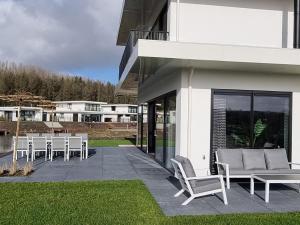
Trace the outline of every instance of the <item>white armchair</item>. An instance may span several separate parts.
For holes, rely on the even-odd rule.
[[[171,159],[172,164],[175,170],[176,177],[179,179],[182,188],[179,192],[174,195],[177,197],[184,193],[185,191],[189,193],[190,197],[186,201],[181,204],[186,205],[190,203],[193,199],[204,196],[208,195],[212,195],[218,193],[222,193],[223,197],[224,204],[227,205],[228,203],[225,188],[223,177],[222,175],[212,176],[196,177],[193,167],[190,161],[186,158],[180,156],[176,156],[175,159]]]

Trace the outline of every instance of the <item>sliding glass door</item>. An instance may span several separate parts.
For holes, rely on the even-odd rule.
[[[172,169],[172,166],[170,162],[170,159],[175,157],[176,127],[176,93],[171,93],[166,95],[165,95],[158,98],[148,104],[148,140],[148,152],[153,153],[156,160],[167,169]]]
[[[211,157],[212,173],[214,170],[215,150],[223,148],[229,149],[242,148],[259,149],[268,148],[272,149],[279,148],[285,148],[289,154],[290,147],[289,143],[290,131],[290,93],[265,92],[253,91],[227,91],[215,90],[213,93],[212,116],[212,146]]]
[[[176,138],[176,97],[177,96],[173,95],[166,98],[166,103],[165,120],[165,131],[166,135],[165,140],[165,167],[169,169],[172,169],[171,161],[170,160],[175,157],[175,150],[176,144],[175,146]]]
[[[164,99],[160,99],[155,102],[156,107],[155,114],[155,127],[156,129],[154,134],[155,136],[155,159],[162,164],[164,163],[164,143],[165,135],[164,130],[165,120],[164,109],[165,105],[164,103]]]

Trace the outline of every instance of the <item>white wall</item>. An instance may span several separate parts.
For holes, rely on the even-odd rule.
[[[249,1],[235,0],[180,0],[179,7],[176,0],[171,0],[169,15],[170,20],[168,24],[170,33],[170,40],[186,42],[222,44],[271,47],[287,47],[292,48],[293,44],[293,0],[253,0]]]
[[[210,71],[196,70],[191,82],[193,87],[192,96],[192,112],[191,125],[192,129],[191,134],[190,158],[198,175],[206,175],[209,170],[210,137],[211,105],[211,89],[227,89],[250,90],[280,91],[285,92],[293,92],[293,98],[292,117],[293,121],[292,140],[292,160],[296,162],[300,162],[300,126],[297,124],[300,124],[300,75],[252,73],[240,72]],[[187,76],[187,74],[183,74],[183,76]]]

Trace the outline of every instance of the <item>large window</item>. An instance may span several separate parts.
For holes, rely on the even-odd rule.
[[[214,153],[217,149],[226,148],[232,149],[237,148],[266,149],[285,148],[289,154],[290,146],[289,142],[290,132],[290,93],[265,92],[253,91],[213,91],[213,98],[212,121],[212,150],[211,161],[212,169],[214,172]]]
[[[176,139],[176,94],[177,93],[173,92],[166,95],[160,97],[149,103],[148,114],[148,122],[149,120],[148,129],[148,147],[149,153],[154,153],[155,159],[166,168],[172,170],[172,166],[169,160],[175,157],[175,153],[176,145],[175,147]]]

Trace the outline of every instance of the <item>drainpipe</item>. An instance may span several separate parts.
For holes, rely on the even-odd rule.
[[[300,0],[294,0],[294,48],[299,49],[300,47]]]
[[[179,29],[180,13],[180,0],[177,0],[176,9],[176,41],[179,41]]]
[[[191,128],[192,122],[192,89],[193,91],[192,84],[192,80],[194,73],[194,68],[192,68],[191,67],[190,72],[188,79],[188,128],[187,134],[188,138],[187,143],[187,157],[190,158],[191,158],[191,140],[192,126]]]

